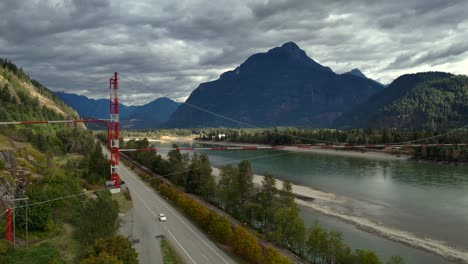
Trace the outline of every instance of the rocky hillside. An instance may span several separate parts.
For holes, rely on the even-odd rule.
[[[0,59],[0,102],[2,103],[0,107],[0,120],[4,121],[21,120],[26,120],[33,117],[37,118],[42,117],[78,118],[77,113],[65,104],[52,92],[35,80],[31,80],[28,75],[25,74],[23,70],[8,60]]]
[[[59,137],[64,135],[61,131],[65,125],[48,125],[10,126],[0,126],[0,212],[13,197],[18,197],[33,178],[40,177],[38,173],[44,167],[47,157],[59,152],[68,147],[60,143]],[[78,118],[77,114],[50,91],[38,82],[29,78],[24,71],[8,60],[0,59],[0,121],[55,120]]]
[[[344,113],[349,111],[383,88],[380,84],[368,79],[349,74],[336,74],[329,68],[321,65],[310,58],[293,41],[263,53],[253,55],[234,70],[223,73],[218,80],[201,84],[195,89],[187,100],[187,104],[182,105],[176,110],[167,123],[168,127],[237,127],[239,124],[189,106],[193,105],[211,112],[257,126],[267,127],[272,126],[294,126],[325,127],[330,126],[335,119]]]

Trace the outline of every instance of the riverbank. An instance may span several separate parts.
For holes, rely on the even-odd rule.
[[[353,225],[359,229],[379,236],[394,241],[419,249],[438,255],[449,261],[453,261],[459,263],[468,263],[468,251],[448,245],[447,243],[418,235],[384,225],[378,222],[344,212],[338,208],[351,208],[357,201],[347,197],[325,192],[301,185],[292,184],[292,191],[296,196],[296,200],[297,204],[307,207],[322,214],[336,218],[342,221]],[[261,185],[263,179],[263,175],[254,174],[253,182],[257,185]],[[213,167],[213,174],[216,178],[220,176],[220,172],[219,168]],[[281,189],[283,184],[282,180],[276,178],[276,188]]]
[[[277,149],[287,151],[303,153],[313,153],[329,155],[355,157],[373,159],[396,160],[408,160],[413,157],[410,155],[398,155],[386,152],[369,150],[361,151],[348,150],[330,149],[326,149],[316,146],[305,148],[294,146],[285,146],[282,148]],[[264,147],[270,147],[268,145],[245,143],[222,142],[214,141],[207,141],[193,140],[194,143],[207,144],[227,146],[241,146]]]

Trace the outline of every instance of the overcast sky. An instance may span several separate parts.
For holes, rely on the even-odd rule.
[[[401,74],[422,71],[439,70],[468,75],[468,0],[388,0],[384,1],[364,0],[265,0],[253,1],[141,0],[0,0],[0,57],[6,57],[25,69],[30,76],[53,90],[81,94],[95,98],[107,98],[107,80],[115,70],[121,74],[121,100],[127,104],[143,104],[165,95],[176,100],[185,100],[199,83],[217,79],[222,72],[233,69],[254,53],[263,52],[289,41],[294,41],[313,59],[339,73],[358,67],[366,75],[383,83],[388,83]]]

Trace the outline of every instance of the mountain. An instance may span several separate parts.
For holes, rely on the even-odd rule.
[[[412,129],[416,128],[433,129],[448,127],[457,127],[465,125],[468,118],[468,76],[454,75],[442,72],[423,72],[425,73],[407,74],[399,77],[390,84],[387,88],[376,94],[350,112],[343,115],[335,121],[334,126],[342,128],[355,127],[398,128],[407,128]]]
[[[170,127],[225,127],[246,126],[208,113],[207,111],[246,123],[261,127],[280,126],[294,126],[327,127],[338,117],[343,113],[350,111],[354,107],[382,89],[380,85],[368,79],[348,74],[336,74],[329,68],[321,65],[310,58],[294,42],[288,42],[265,53],[254,54],[234,70],[223,73],[218,80],[200,84],[198,88],[194,90],[186,102],[177,109],[166,124]]]
[[[379,85],[382,85],[380,86],[385,87],[385,85],[381,84],[381,83],[369,78],[362,73],[359,69],[355,68],[347,72],[343,73],[344,74],[354,75],[355,76],[366,79],[373,81]]]
[[[85,96],[68,93],[62,92],[56,92],[55,94],[64,102],[78,112],[80,116],[90,118],[109,119],[109,99],[99,99],[97,100],[88,98]],[[121,109],[127,107],[119,103],[119,108]]]
[[[349,74],[359,77],[367,79],[367,78],[359,69],[355,68],[350,71],[343,73],[344,74]]]
[[[120,117],[120,121],[122,128],[151,128],[158,127],[163,123],[167,121],[169,117],[176,109],[180,104],[168,98],[163,97],[141,106],[127,106],[119,103]],[[109,117],[109,99],[99,99],[97,100],[88,98],[85,96],[62,92],[58,92],[55,94],[67,104],[76,110],[82,117],[108,119]]]

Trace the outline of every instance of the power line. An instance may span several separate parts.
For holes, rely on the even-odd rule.
[[[289,152],[283,152],[283,153],[268,155],[260,156],[249,158],[242,159],[230,160],[226,162],[223,162],[219,164],[212,164],[213,167],[227,165],[232,163],[239,162],[246,160],[252,160],[257,159],[270,157],[284,155],[293,154]],[[160,175],[152,177],[143,180],[152,180],[158,178],[165,178],[165,177],[174,175],[187,172],[194,170],[198,170],[200,168],[197,168],[193,169],[189,169],[177,172],[165,174],[166,175]]]
[[[94,193],[106,190],[109,190],[105,188],[102,189],[99,189],[71,195],[46,200],[28,204],[28,207],[47,203],[62,200],[80,196],[91,193]],[[215,166],[220,166],[240,161],[246,160],[250,160],[275,156],[291,154],[292,153],[288,153],[284,153],[274,154],[255,157],[243,159],[229,160],[229,161],[218,164],[212,165]],[[144,179],[147,180],[151,180],[157,178],[161,178],[173,175],[187,172],[193,170],[198,170],[198,168],[194,168],[196,169],[189,169],[181,171],[170,173],[163,175],[159,175],[156,177],[152,177],[148,179]],[[24,204],[23,206],[19,206],[14,208],[14,209],[18,208],[22,208],[26,207]]]
[[[57,201],[71,198],[88,194],[93,193],[100,192],[98,191],[109,190],[105,188],[102,189],[92,190],[80,193],[56,198],[42,201],[37,202],[28,204],[28,207],[47,203]],[[27,207],[24,205],[22,206],[14,207],[14,209]]]
[[[0,213],[0,217],[4,215],[4,214],[8,212],[8,210],[5,210],[1,215]]]
[[[240,124],[259,129],[264,129],[264,128],[247,123],[221,115],[186,102],[182,103],[185,104],[193,108],[197,109],[224,119]],[[458,128],[442,134],[426,138],[416,140],[388,143],[381,143],[390,145],[394,144],[409,143],[413,142],[422,141],[439,137],[456,132],[463,129],[468,127],[468,125],[464,125],[464,126]],[[277,131],[270,131],[273,133],[280,135],[292,137],[296,138],[301,139],[309,140],[324,143],[330,143],[347,144],[349,143],[343,142],[338,142],[309,138],[293,135],[288,134]]]

